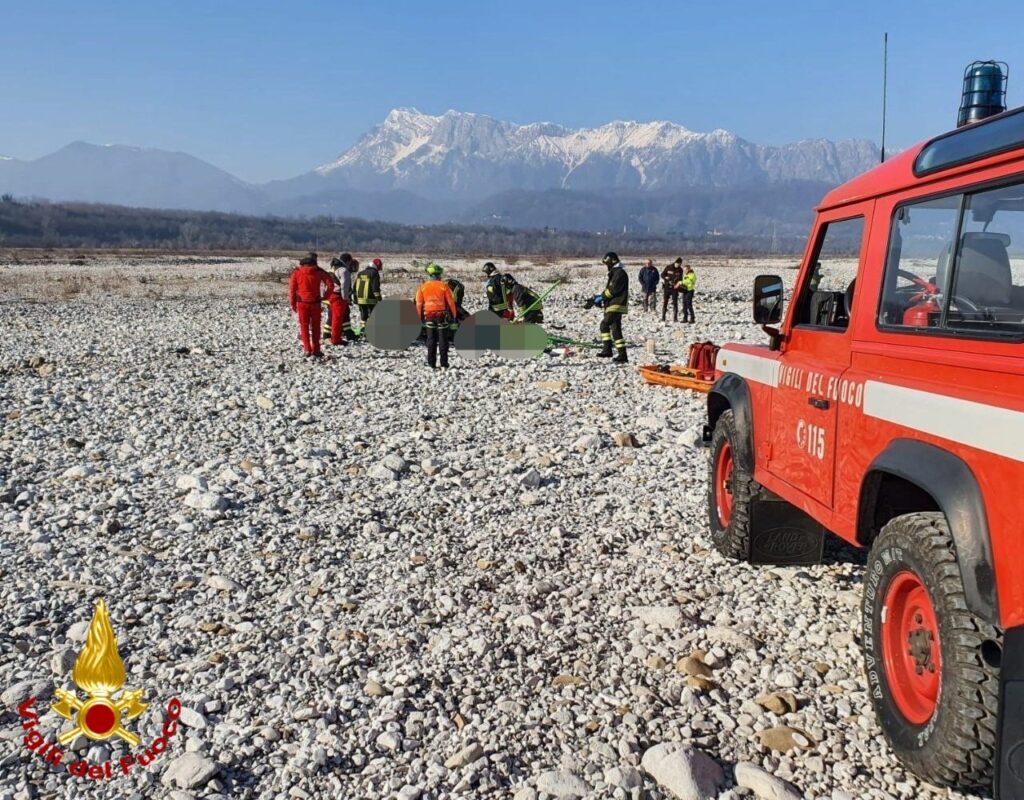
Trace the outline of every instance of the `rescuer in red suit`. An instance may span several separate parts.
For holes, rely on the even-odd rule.
[[[320,347],[321,329],[321,298],[333,290],[333,281],[330,275],[317,265],[317,254],[311,252],[302,258],[291,276],[289,283],[289,303],[298,316],[300,336],[306,357],[323,358]]]
[[[332,283],[332,287],[327,297],[330,307],[330,340],[332,345],[347,345],[344,335],[346,324],[348,328],[347,332],[351,335],[350,319],[348,302],[342,297],[340,284]]]

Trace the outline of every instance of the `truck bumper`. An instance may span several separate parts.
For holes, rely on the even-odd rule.
[[[996,800],[1024,800],[1024,625],[1005,630],[1000,672],[999,729],[994,793]]]

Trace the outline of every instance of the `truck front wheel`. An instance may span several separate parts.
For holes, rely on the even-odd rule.
[[[871,548],[867,564],[862,610],[866,671],[872,702],[883,732],[895,753],[915,774],[935,785],[967,787],[990,785],[995,755],[998,706],[998,670],[982,656],[983,645],[999,640],[997,630],[968,611],[952,538],[942,512],[904,514],[887,523]]]
[[[727,408],[718,418],[711,441],[708,500],[709,516],[712,543],[719,552],[732,559],[749,560],[750,548],[751,508],[756,486],[752,473],[752,464],[746,463],[743,454],[746,450],[738,432],[733,411]]]

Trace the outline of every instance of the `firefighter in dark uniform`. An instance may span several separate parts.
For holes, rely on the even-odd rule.
[[[610,358],[613,353],[613,345],[615,352],[614,363],[627,363],[626,346],[622,331],[622,316],[627,313],[628,303],[628,276],[616,253],[609,251],[602,260],[608,269],[607,283],[604,291],[587,301],[587,307],[599,306],[604,312],[600,327],[600,336],[603,349],[598,353],[599,357]]]
[[[464,283],[454,278],[447,278],[446,282],[451,290],[456,304],[457,313],[455,318],[450,324],[450,331],[452,338],[459,327],[459,324],[469,316],[468,312],[463,308],[463,302],[465,291]]]
[[[487,262],[482,269],[487,277],[486,291],[489,310],[502,318],[511,319],[511,314],[508,304],[508,299],[502,275],[497,269],[493,262]]]
[[[533,290],[517,282],[512,274],[504,274],[503,281],[506,291],[506,296],[511,300],[516,315],[522,315],[522,321],[529,323],[543,323],[543,313],[539,295]],[[526,314],[522,314],[528,309],[532,309]]]

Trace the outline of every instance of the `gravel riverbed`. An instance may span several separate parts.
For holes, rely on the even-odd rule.
[[[710,548],[705,501],[708,453],[698,445],[704,395],[644,385],[634,367],[643,361],[683,361],[691,341],[763,340],[748,314],[752,276],[793,264],[694,260],[699,276],[696,325],[664,324],[634,303],[624,325],[632,364],[619,368],[581,352],[526,361],[453,359],[449,372],[430,372],[419,346],[394,354],[363,345],[328,349],[324,364],[302,360],[294,320],[283,298],[288,262],[271,258],[197,265],[177,260],[0,266],[0,589],[6,620],[0,632],[0,800],[41,797],[426,798],[672,797],[879,798],[976,797],[929,788],[901,768],[885,744],[871,713],[858,642],[862,558],[836,545],[820,567],[766,568],[728,562]],[[55,688],[74,689],[71,672],[97,598],[107,602],[131,689],[143,689],[150,709],[127,725],[147,743],[159,735],[169,699],[182,699],[181,726],[152,764],[108,781],[72,777],[25,750],[18,705],[32,695],[49,741],[69,724],[48,710]],[[502,267],[539,289],[556,275],[570,278],[544,308],[549,331],[594,338],[600,313],[581,309],[582,300],[603,287],[603,267],[523,263]],[[79,738],[67,747],[67,759],[118,760],[129,747]],[[454,262],[472,311],[484,304],[477,262]],[[385,295],[406,293],[418,275],[407,259],[405,273],[384,271]]]

